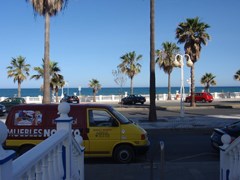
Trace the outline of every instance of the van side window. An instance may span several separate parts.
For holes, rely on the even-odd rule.
[[[14,124],[16,126],[33,126],[31,125],[36,126],[41,125],[42,121],[42,113],[40,111],[26,110],[20,110],[16,112],[15,111]]]
[[[116,121],[107,111],[103,110],[97,110],[93,109],[95,110],[88,110],[89,121],[89,125],[92,127],[110,127],[115,126],[117,125]]]

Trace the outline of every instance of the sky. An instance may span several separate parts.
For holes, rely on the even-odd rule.
[[[149,87],[150,41],[150,0],[69,0],[66,8],[56,16],[51,18],[50,31],[50,60],[58,62],[61,72],[68,84],[68,87],[88,87],[89,81],[94,78],[98,80],[102,87],[120,87],[114,81],[112,73],[121,62],[120,57],[125,54],[133,51],[144,57],[138,62],[142,65],[141,72],[134,77],[133,82],[134,87]],[[202,47],[200,58],[195,65],[195,80],[196,86],[201,86],[200,81],[201,77],[206,73],[211,73],[216,76],[217,86],[239,86],[240,82],[233,79],[233,75],[240,69],[239,45],[240,39],[240,0],[155,0],[155,49],[162,49],[161,43],[168,41],[176,43],[175,32],[177,27],[180,22],[185,22],[187,18],[194,18],[198,16],[202,22],[209,24],[210,28],[207,31],[211,38],[207,45]],[[7,78],[7,66],[9,66],[12,59],[21,55],[26,58],[26,63],[31,64],[30,75],[36,74],[33,68],[41,65],[44,54],[44,17],[35,15],[31,4],[23,0],[8,0],[1,3],[0,12],[1,25],[0,32],[0,88],[17,88],[17,83],[14,83],[12,78]],[[156,87],[167,87],[167,75],[156,64]],[[39,88],[44,80],[31,80],[29,78],[21,84],[21,88]],[[180,68],[175,68],[172,73],[171,78],[171,86],[180,86]],[[190,76],[190,68],[184,65],[184,85],[188,87],[187,80]],[[184,55],[183,44],[177,44],[181,49],[181,53]],[[130,81],[128,78],[124,87],[130,87]]]

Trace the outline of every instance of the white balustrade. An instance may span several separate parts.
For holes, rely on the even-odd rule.
[[[224,93],[220,92],[213,92],[212,94],[214,98],[214,100],[219,100],[228,98],[229,99],[239,99],[240,97],[240,92],[233,92],[229,93],[229,92]],[[97,95],[96,97],[96,101],[99,102],[119,102],[121,98],[121,95]],[[40,96],[35,97],[31,97],[29,96],[23,97],[26,101],[28,103],[42,103],[42,101],[43,97],[39,95]],[[79,95],[80,102],[92,102],[93,100],[93,96],[87,96],[81,95],[80,97]],[[163,101],[167,100],[167,94],[156,94],[156,101]],[[172,94],[172,100],[178,100],[180,99],[178,95],[176,94]],[[143,95],[146,99],[146,101],[149,101],[149,94],[143,94],[142,97]],[[0,97],[0,101],[2,101],[8,97]],[[185,94],[184,97],[185,97],[189,94]],[[61,98],[58,98],[58,100],[59,102]],[[54,96],[53,100],[56,101]],[[125,93],[124,98],[126,95]]]
[[[223,143],[223,146],[221,146],[220,151],[220,180],[239,180],[240,178],[240,137],[239,137],[232,142],[231,143],[231,138],[229,135],[225,134],[224,134],[221,139]]]
[[[51,136],[24,154],[13,161],[14,155],[15,155],[14,151],[8,150],[4,150],[0,145],[0,179],[17,180],[25,179],[30,180],[34,179],[39,180],[57,180],[62,179],[71,180],[69,179],[78,180],[84,180],[84,149],[81,145],[83,141],[82,137],[80,135],[73,137],[72,134],[72,118],[68,117],[67,113],[68,114],[70,110],[70,104],[63,102],[57,107],[60,113],[60,117],[55,120],[57,124],[57,129],[56,133]],[[2,144],[7,137],[7,133],[8,133],[6,125],[0,121],[0,143]]]

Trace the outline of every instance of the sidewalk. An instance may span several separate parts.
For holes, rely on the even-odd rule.
[[[150,122],[146,119],[132,118],[131,119],[145,129],[191,129],[208,130],[212,130],[213,128],[222,127],[228,124],[232,123],[236,121],[240,121],[240,116],[238,117],[227,118],[227,115],[226,118],[221,118],[217,116],[187,116],[183,118],[170,116],[172,117],[162,117],[158,119],[154,122]]]
[[[134,106],[120,107],[115,107],[118,111],[127,113],[136,111],[140,114],[135,116],[130,114],[128,118],[132,120],[138,124],[142,127],[146,129],[203,129],[207,130],[219,127],[222,127],[226,125],[236,121],[240,121],[240,110],[238,115],[234,116],[230,115],[196,115],[194,116],[185,112],[184,117],[180,117],[180,106],[165,106],[157,104],[155,109],[162,111],[179,111],[179,115],[175,116],[165,116],[159,115],[157,120],[153,122],[149,122],[147,115],[140,115],[144,111],[149,111],[149,107]],[[185,111],[189,110],[222,109],[240,109],[240,101],[236,100],[237,101],[226,101],[229,103],[225,104],[220,102],[214,105],[210,104],[206,105],[197,104],[199,105],[196,107],[192,107],[186,106],[184,107]]]

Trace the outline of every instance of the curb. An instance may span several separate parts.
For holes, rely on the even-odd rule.
[[[190,110],[205,109],[225,109],[223,108],[228,109],[236,109],[240,108],[240,105],[214,105],[212,106],[204,106],[192,107],[188,107],[184,106],[185,111],[186,110]],[[149,110],[149,107],[115,107],[116,110],[123,111],[132,111],[141,110],[139,111],[144,110]],[[171,107],[163,106],[158,106],[157,105],[156,110],[180,110],[180,106],[169,106]]]

